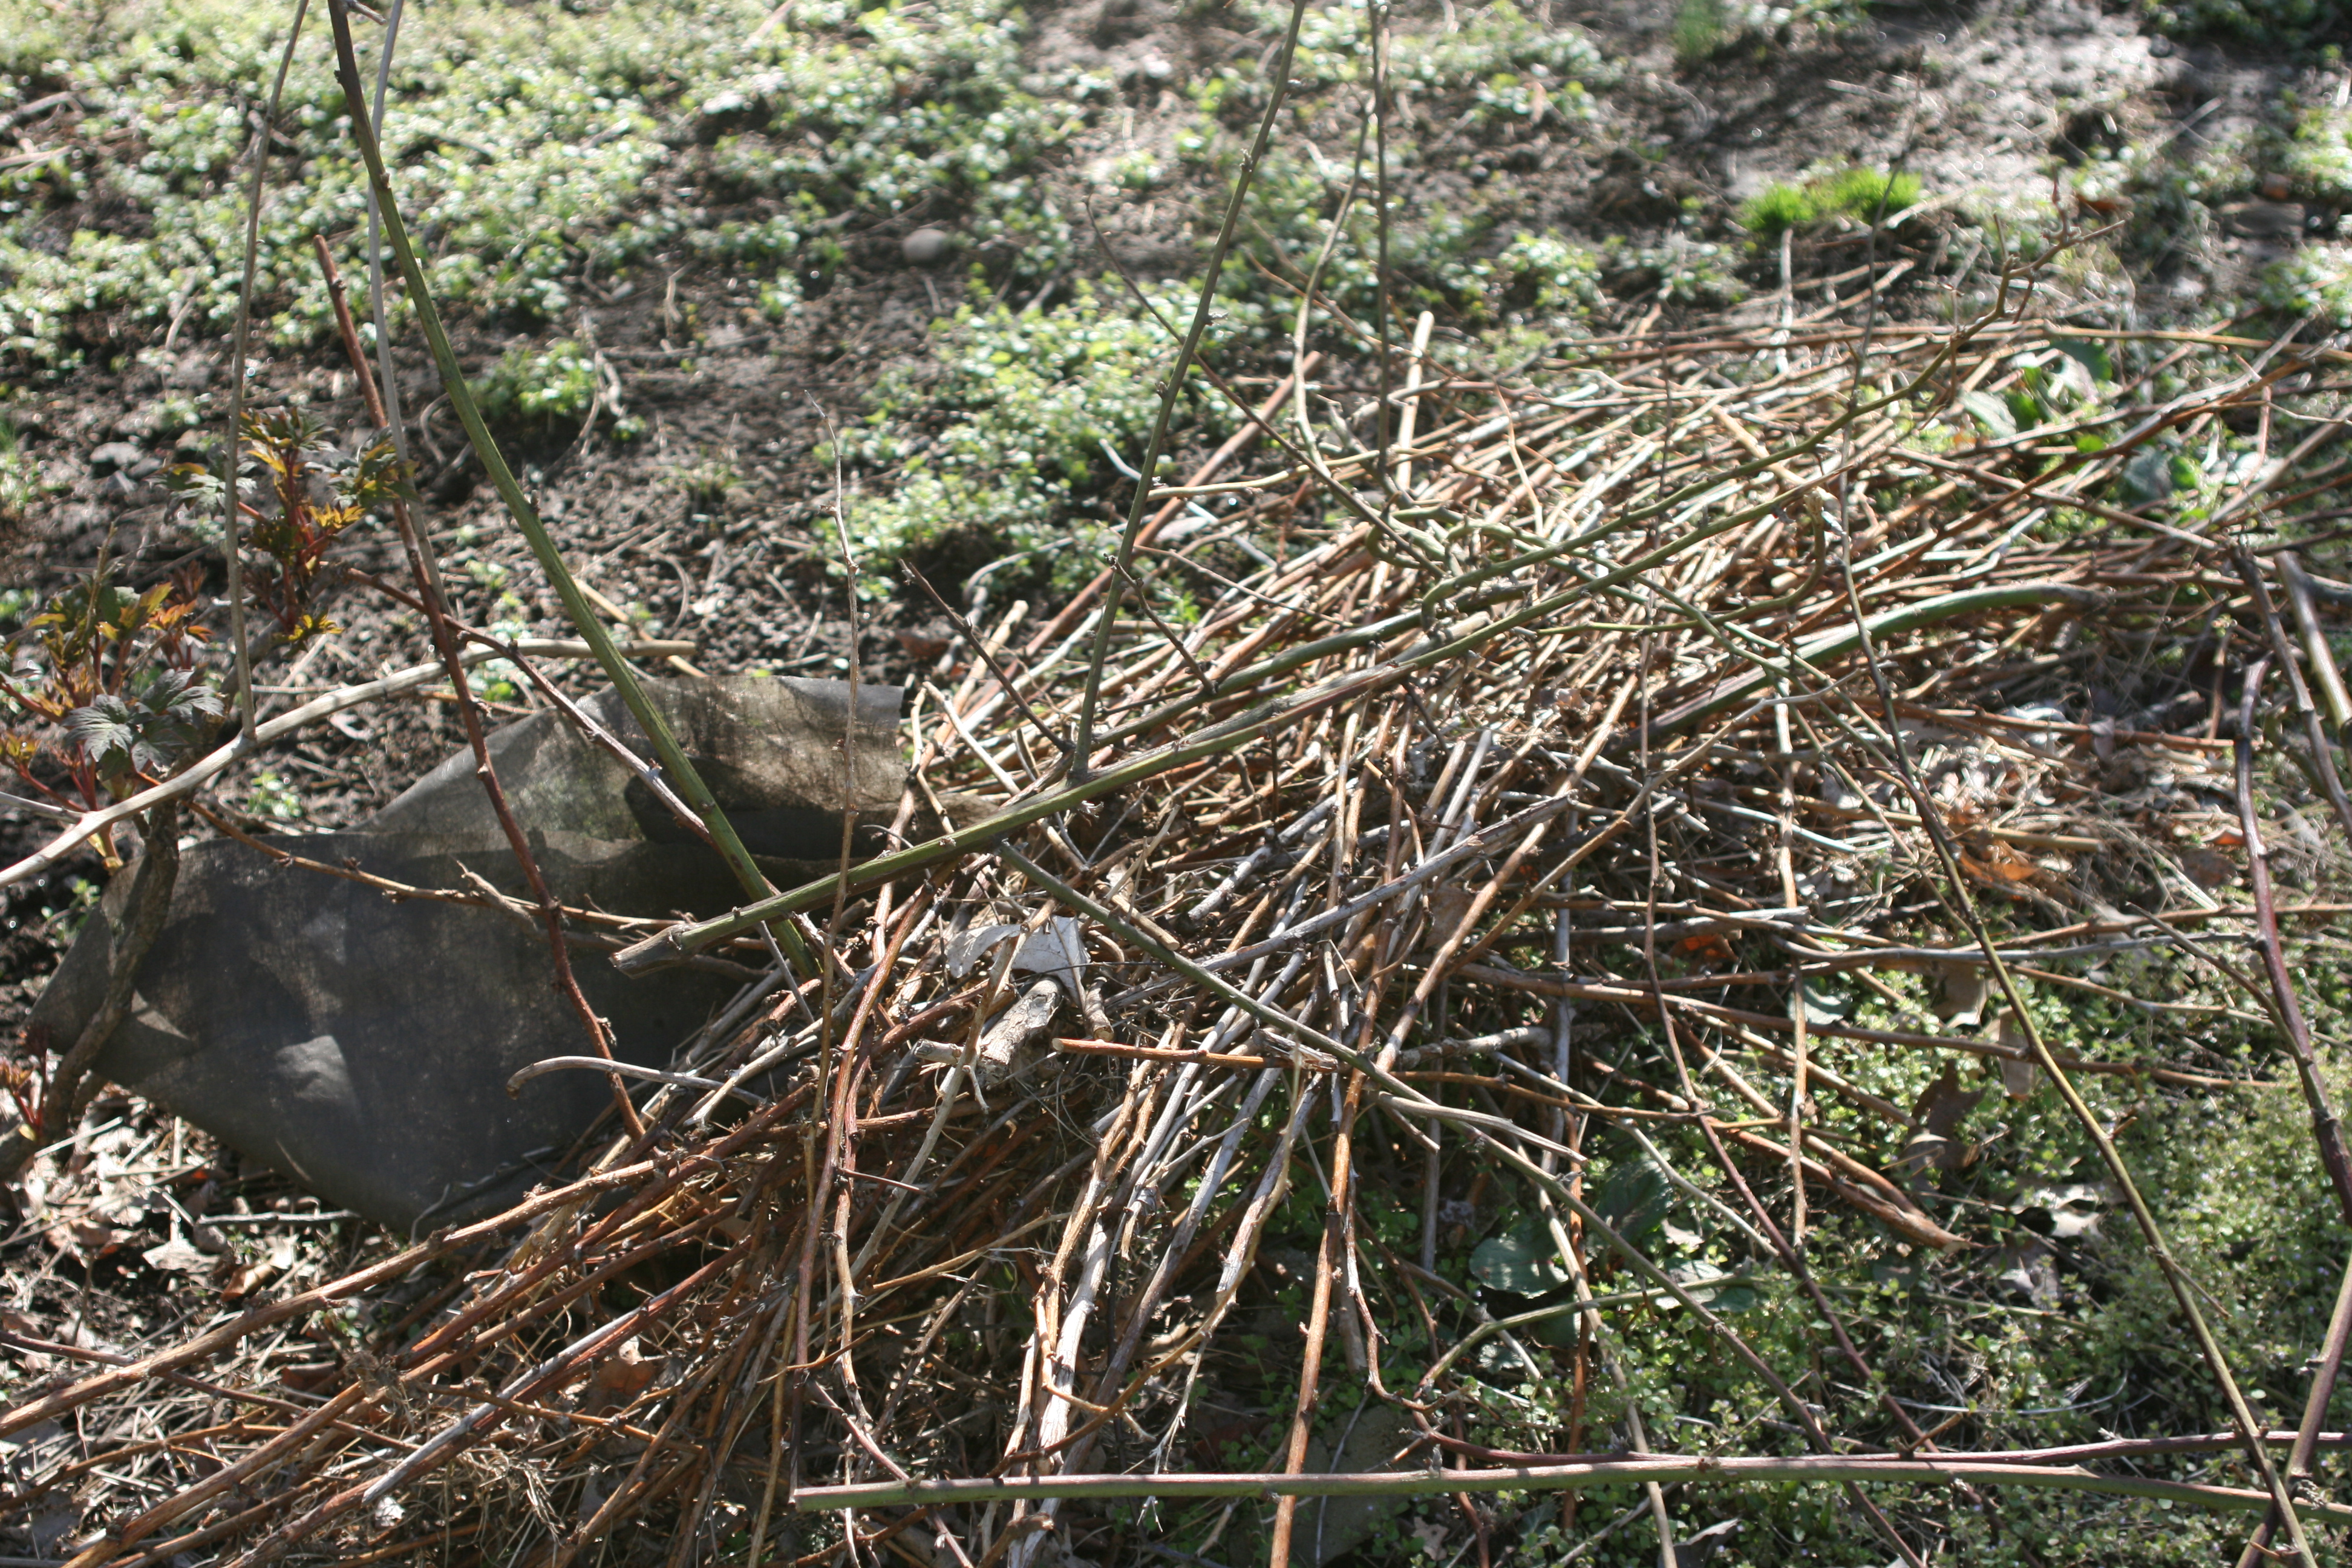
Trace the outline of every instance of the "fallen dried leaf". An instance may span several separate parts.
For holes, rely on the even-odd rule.
[[[46,1234],[52,1246],[85,1262],[108,1255],[136,1237],[135,1232],[116,1227],[92,1218],[76,1217],[49,1227]]]
[[[168,1241],[142,1252],[142,1258],[150,1268],[163,1271],[194,1272],[209,1268],[215,1260],[191,1243],[175,1229]]]

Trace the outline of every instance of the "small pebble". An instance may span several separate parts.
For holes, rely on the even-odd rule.
[[[929,266],[944,258],[953,247],[953,237],[945,230],[930,226],[913,230],[902,242],[902,251],[908,262],[919,266]]]
[[[136,444],[118,441],[102,444],[89,454],[89,461],[91,471],[100,477],[137,467],[144,456],[143,450]]]

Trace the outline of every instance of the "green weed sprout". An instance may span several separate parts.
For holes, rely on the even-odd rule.
[[[542,432],[584,420],[596,400],[598,386],[597,368],[592,354],[572,339],[559,339],[541,347],[522,342],[509,348],[473,388],[486,416],[497,424]]]
[[[34,795],[71,811],[92,810],[155,782],[193,752],[222,710],[219,696],[194,672],[198,647],[210,635],[194,617],[203,602],[201,572],[187,568],[173,579],[135,593],[116,582],[111,563],[103,557],[90,576],[66,590],[26,623],[8,647],[8,670],[0,676],[0,707],[7,724],[0,733],[0,758]]]
[[[1724,0],[1683,0],[1677,9],[1670,37],[1676,60],[1684,64],[1696,64],[1710,58],[1721,47],[1727,36]]]

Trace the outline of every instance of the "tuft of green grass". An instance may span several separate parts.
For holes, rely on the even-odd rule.
[[[1918,176],[1904,172],[1888,172],[1856,166],[1807,181],[1802,185],[1772,184],[1742,205],[1738,216],[1739,226],[1760,237],[1775,237],[1787,229],[1801,229],[1843,216],[1864,223],[1876,223],[1917,203],[1923,190]]]
[[[596,401],[599,377],[593,357],[573,340],[559,339],[541,345],[525,340],[510,346],[472,387],[485,417],[493,423],[541,433],[583,420]]]
[[[1801,187],[1774,183],[1741,206],[1738,215],[1739,226],[1758,235],[1775,237],[1784,230],[1806,226],[1818,219],[1819,212],[1811,197]]]
[[[1724,0],[1680,0],[1671,31],[1671,43],[1676,60],[1685,65],[1700,63],[1713,57],[1725,45],[1727,33]]]

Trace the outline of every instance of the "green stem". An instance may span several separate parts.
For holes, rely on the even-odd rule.
[[[1716,1458],[1701,1456],[1641,1458],[1552,1466],[1328,1474],[1147,1474],[984,1478],[877,1482],[801,1489],[793,1500],[798,1511],[981,1503],[1014,1500],[1316,1496],[1421,1496],[1570,1489],[1612,1483],[1721,1481],[1780,1483],[1875,1482],[1948,1486],[1956,1482],[2091,1492],[2170,1501],[2230,1511],[2260,1512],[2270,1501],[2263,1491],[2099,1474],[2074,1468],[1897,1458]],[[2314,1503],[2305,1511],[2331,1522],[2352,1522],[2352,1508]]]
[[[1901,734],[1894,689],[1876,650],[1871,620],[1863,615],[1851,561],[1841,563],[1854,641],[1864,654],[1879,699],[1900,782],[1926,829],[1945,882],[1944,901],[1961,919],[1981,952],[2032,1054],[2094,1146],[2131,1211],[2149,1254],[2162,1273],[2242,1437],[2250,1458],[2288,1532],[2295,1558],[2306,1568],[2317,1568],[2297,1507],[2263,1443],[2263,1431],[2237,1383],[2228,1359],[2198,1304],[2199,1289],[2170,1250],[2164,1233],[2105,1126],[2084,1098],[2046,1040],[1966,884],[1958,853],[1942,813],[1918,775]]]
[[[1295,0],[1287,29],[1269,74],[1270,98],[1251,148],[1243,159],[1210,257],[1192,320],[1168,375],[1114,564],[1115,576],[1094,637],[1068,763],[1074,780],[1086,780],[1091,755],[1091,735],[1104,668],[1118,607],[1122,603],[1139,537],[1150,505],[1152,489],[1178,398],[1212,316],[1223,269],[1256,169],[1265,153],[1290,83],[1290,68],[1307,9],[1307,0]]]
[[[576,629],[647,737],[677,791],[701,820],[744,893],[756,899],[770,893],[771,886],[619,651],[497,446],[463,374],[392,191],[379,144],[369,123],[345,0],[328,0],[348,119],[381,208],[384,231],[448,397],[471,445]],[[798,964],[814,969],[798,935],[787,925],[778,925],[775,933]]]

